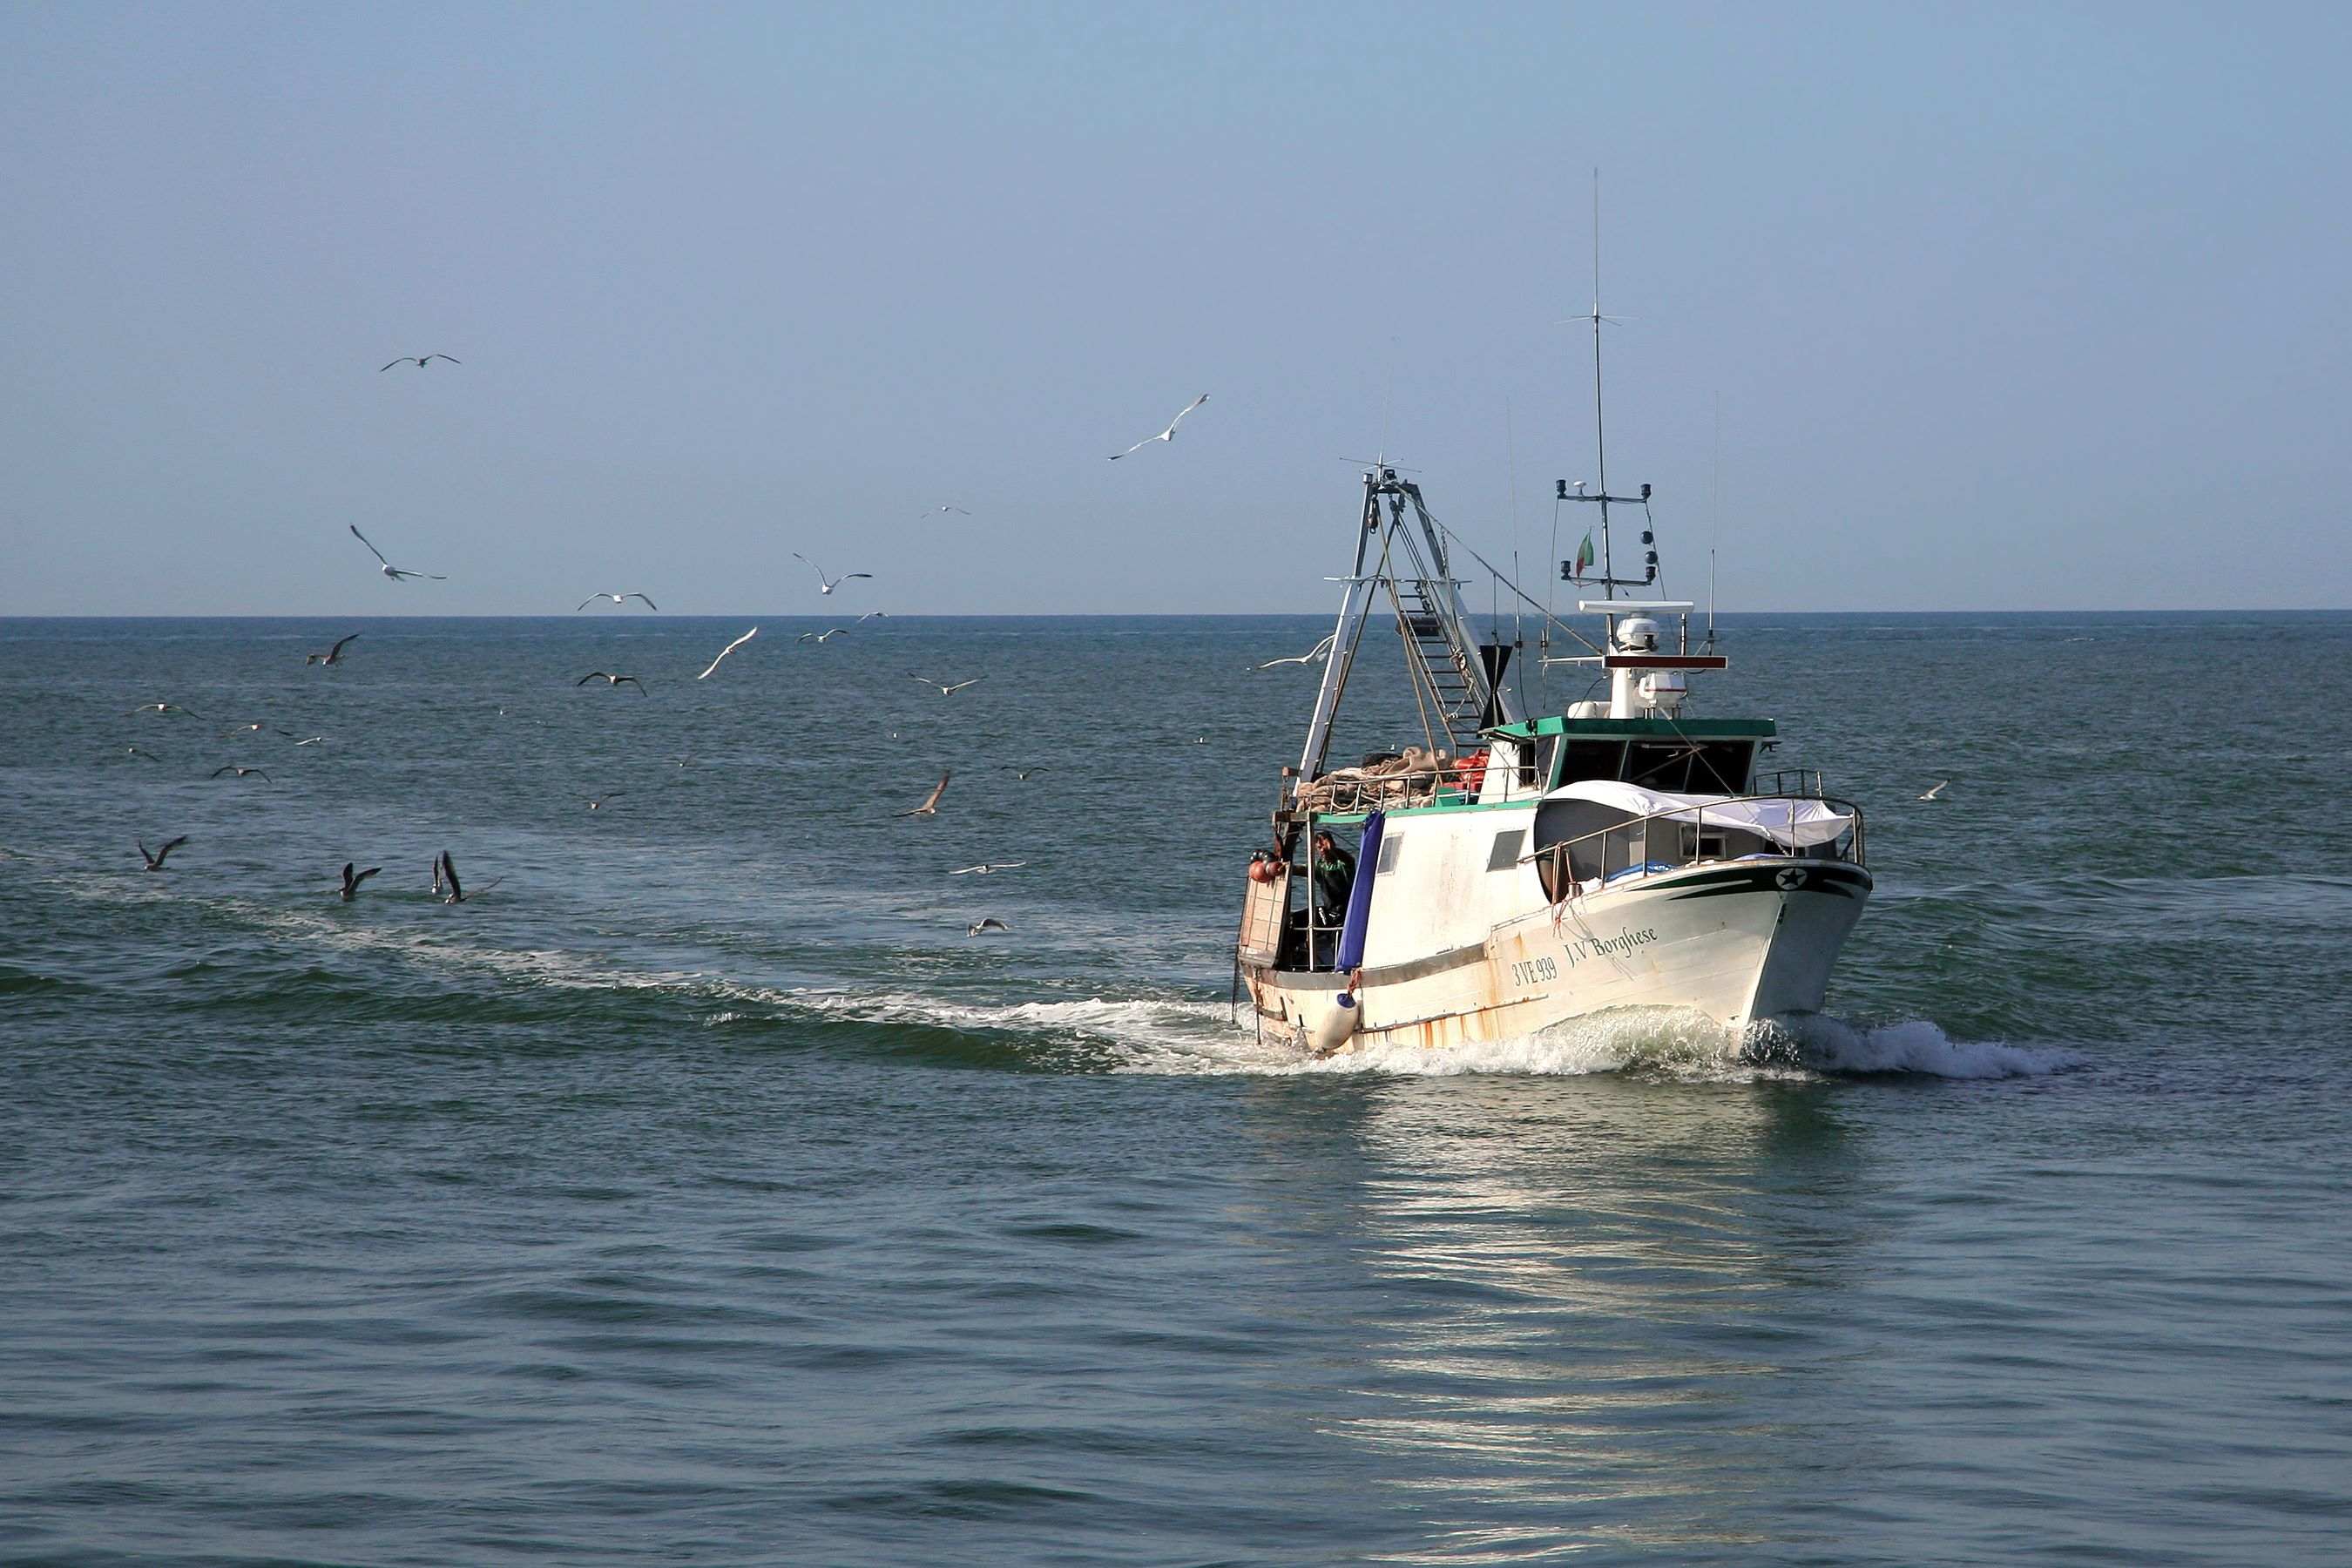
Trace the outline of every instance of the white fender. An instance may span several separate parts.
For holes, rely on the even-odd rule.
[[[1311,1027],[1308,1037],[1309,1047],[1318,1057],[1330,1055],[1345,1044],[1354,1034],[1360,1019],[1360,1009],[1351,993],[1340,992],[1334,1004]]]

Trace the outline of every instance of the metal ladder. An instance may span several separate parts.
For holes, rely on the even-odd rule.
[[[1483,683],[1464,664],[1464,653],[1430,595],[1428,582],[1400,578],[1394,583],[1407,645],[1417,668],[1418,675],[1435,705],[1456,757],[1481,745],[1480,733],[1488,717],[1484,710]]]

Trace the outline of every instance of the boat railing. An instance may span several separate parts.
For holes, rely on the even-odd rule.
[[[1591,889],[1636,875],[1753,858],[1706,853],[1706,835],[1738,833],[1771,839],[1749,824],[1726,818],[1708,824],[1706,806],[1671,808],[1626,819],[1571,838],[1547,845],[1519,858],[1521,864],[1535,864],[1548,897],[1556,905]],[[1717,807],[1790,799],[1828,805],[1848,816],[1849,826],[1835,840],[1759,858],[1831,860],[1864,866],[1865,824],[1862,809],[1853,802],[1823,795],[1775,792],[1724,798]],[[1579,879],[1572,875],[1577,848],[1592,845],[1598,839],[1597,876]],[[1688,834],[1677,833],[1672,849],[1654,848],[1651,824],[1666,823]],[[1621,850],[1616,865],[1612,865],[1612,850]]]
[[[1757,798],[1795,798],[1821,800],[1825,798],[1822,783],[1823,775],[1820,770],[1805,769],[1787,769],[1758,773],[1756,781],[1759,787]]]

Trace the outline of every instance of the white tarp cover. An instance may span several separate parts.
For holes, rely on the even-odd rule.
[[[1818,800],[1781,798],[1734,800],[1727,796],[1670,793],[1617,781],[1591,780],[1567,784],[1546,795],[1545,801],[1586,800],[1640,816],[1665,814],[1668,819],[1753,831],[1786,847],[1801,848],[1831,842],[1851,828],[1852,818]]]

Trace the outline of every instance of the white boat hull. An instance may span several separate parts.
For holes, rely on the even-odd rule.
[[[1759,1019],[1822,1010],[1829,972],[1873,889],[1867,871],[1848,862],[1775,858],[1693,866],[1588,894],[1504,921],[1481,944],[1362,971],[1352,1026],[1335,1044],[1333,1016],[1349,977],[1328,972],[1290,972],[1244,965],[1261,1021],[1327,1053],[1399,1044],[1434,1047],[1526,1037],[1566,1020],[1627,1006],[1696,1009],[1737,1030]]]

